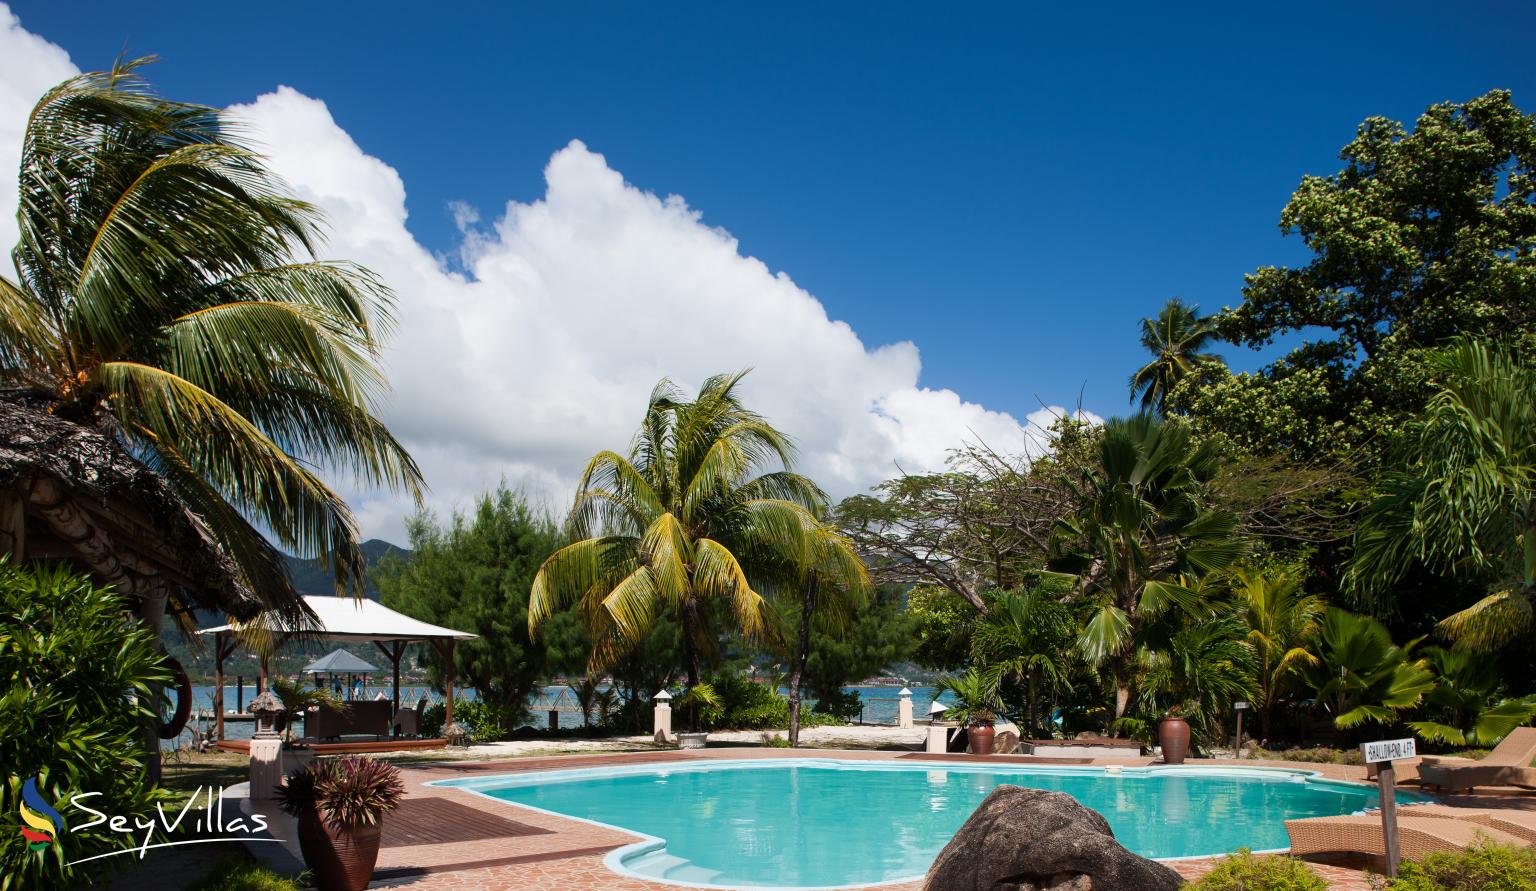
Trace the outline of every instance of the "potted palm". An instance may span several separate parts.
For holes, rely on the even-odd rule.
[[[1002,709],[995,679],[972,667],[963,675],[941,677],[935,685],[934,699],[938,700],[943,693],[950,693],[955,701],[944,713],[945,718],[960,723],[966,730],[969,750],[972,754],[989,755],[993,752],[996,714]]]
[[[1184,708],[1180,705],[1174,705],[1168,709],[1158,726],[1158,738],[1164,763],[1172,765],[1182,764],[1189,751],[1191,736],[1191,730],[1187,721],[1183,716]]]
[[[704,724],[719,720],[723,713],[723,704],[720,696],[711,684],[702,682],[688,689],[678,700],[678,706],[688,714],[690,731],[677,733],[679,749],[704,748],[707,741],[707,733],[703,729]]]
[[[378,856],[383,815],[398,806],[404,792],[397,767],[371,758],[347,757],[334,760],[317,761],[288,775],[286,784],[277,788],[277,800],[284,811],[297,818],[299,843],[306,865],[312,870],[318,891],[361,891],[368,886]]]

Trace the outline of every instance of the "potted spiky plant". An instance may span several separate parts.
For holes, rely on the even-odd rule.
[[[677,733],[679,749],[704,748],[707,742],[707,732],[703,730],[704,724],[719,720],[723,713],[723,704],[720,696],[713,686],[705,681],[690,688],[677,700],[678,706],[688,715],[690,731]]]
[[[277,800],[284,811],[297,818],[299,843],[306,864],[313,873],[317,891],[361,891],[368,886],[378,857],[383,816],[397,807],[405,792],[397,767],[372,758],[346,757],[334,760],[320,760],[288,775],[286,784],[277,788]]]
[[[945,693],[951,694],[955,701],[944,713],[945,718],[959,723],[966,729],[968,748],[972,754],[989,755],[993,753],[996,714],[1002,709],[995,681],[987,674],[971,667],[964,675],[942,677],[936,683],[933,699],[937,700]]]

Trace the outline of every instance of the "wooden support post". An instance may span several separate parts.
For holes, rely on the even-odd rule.
[[[1399,830],[1395,808],[1395,779],[1394,762],[1389,760],[1379,763],[1378,779],[1386,858],[1387,878],[1397,878],[1400,860]]]
[[[222,742],[225,738],[225,678],[224,667],[227,657],[233,653],[237,645],[229,632],[220,632],[215,635],[216,681],[214,694],[215,722],[215,738]],[[237,694],[238,699],[243,699],[243,676],[240,680],[241,686]],[[243,701],[239,704],[243,711]]]
[[[243,695],[244,697],[244,680],[243,675],[237,675],[237,707],[236,712],[244,713]]]
[[[1234,751],[1234,758],[1240,759],[1243,753],[1242,744],[1242,732],[1243,710],[1238,710],[1236,721],[1236,733]]]
[[[454,639],[448,638],[444,646],[444,663],[446,696],[445,705],[445,727],[453,723],[454,674],[455,670],[453,657]]]
[[[392,715],[399,715],[401,706],[400,697],[400,664],[407,641],[391,641],[389,647],[379,641],[374,641],[375,645],[390,661],[392,668]]]

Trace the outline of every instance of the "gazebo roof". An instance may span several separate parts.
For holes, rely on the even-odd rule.
[[[343,649],[338,649],[303,667],[303,673],[371,673],[377,671],[376,667]]]
[[[375,601],[346,597],[305,595],[302,599],[317,618],[315,630],[302,632],[309,639],[347,641],[467,640],[479,637],[474,634],[427,623],[390,609]],[[275,618],[262,619],[269,631],[280,633],[291,630]],[[200,634],[212,634],[236,630],[232,624],[198,630]]]

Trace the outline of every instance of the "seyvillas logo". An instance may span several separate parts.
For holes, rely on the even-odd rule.
[[[26,780],[22,790],[22,799],[18,807],[23,826],[19,829],[27,842],[29,849],[33,851],[40,851],[57,842],[57,836],[63,825],[63,818],[43,797],[37,788],[37,778],[33,777]]]

